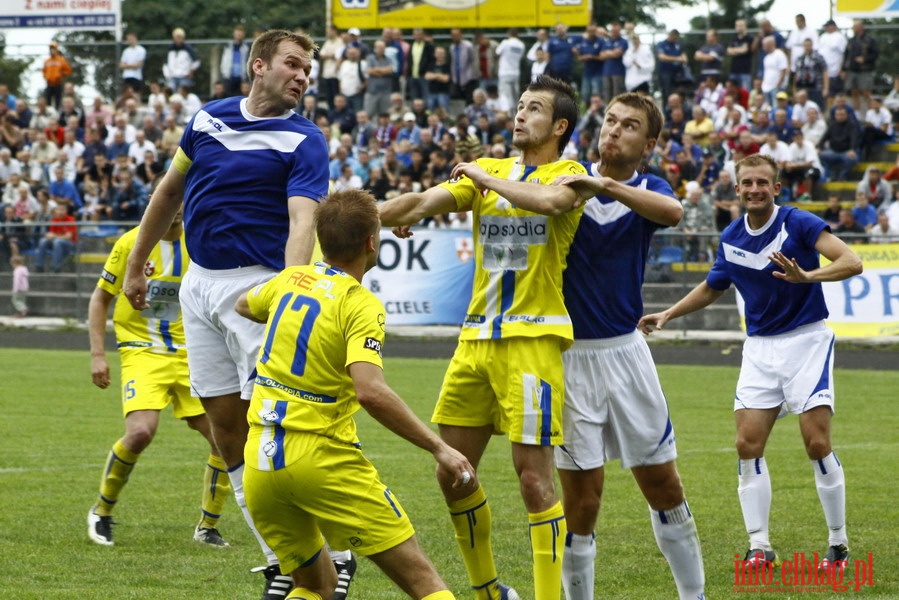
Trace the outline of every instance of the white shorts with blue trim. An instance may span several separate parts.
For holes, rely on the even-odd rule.
[[[834,333],[821,321],[799,327],[787,333],[769,336],[750,336],[744,342],[741,370],[735,395],[734,410],[782,408],[781,417],[787,413],[800,414],[819,406],[828,406],[833,413],[834,401],[833,370]]]
[[[564,470],[588,470],[603,466],[607,461],[620,458],[623,468],[662,464],[672,461],[677,457],[674,433],[667,405],[649,348],[641,333],[635,332],[614,338],[591,340],[575,340],[574,345],[563,354],[565,373],[565,395],[563,411],[564,444],[554,450],[556,467]]]
[[[274,277],[278,272],[259,266],[222,270],[209,270],[192,263],[183,279],[180,294],[192,393],[202,399],[240,392],[243,399],[249,400],[252,396],[255,367],[264,335],[265,325],[254,322],[239,315],[234,308],[237,298],[245,291]]]

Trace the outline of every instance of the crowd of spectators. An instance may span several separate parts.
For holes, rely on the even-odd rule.
[[[533,44],[525,44],[514,27],[501,39],[453,28],[442,41],[417,28],[407,40],[400,29],[385,28],[379,37],[363,36],[361,30],[328,28],[313,66],[309,94],[296,110],[319,126],[330,144],[330,175],[337,188],[362,187],[381,199],[429,187],[446,179],[454,164],[486,156],[502,158],[515,152],[511,145],[515,109],[522,86],[543,72],[578,87],[584,108],[564,156],[583,161],[598,160],[595,146],[606,103],[624,90],[655,95],[667,119],[655,150],[644,167],[666,177],[687,208],[681,228],[687,233],[720,230],[740,214],[733,190],[735,161],[755,152],[771,155],[782,168],[784,185],[780,201],[822,198],[821,182],[848,180],[854,165],[881,142],[892,140],[899,111],[899,75],[886,99],[872,94],[880,50],[860,19],[855,21],[848,39],[830,20],[818,32],[797,14],[794,28],[786,36],[765,18],[754,33],[738,18],[731,36],[708,30],[703,44],[689,57],[675,29],[654,47],[634,32],[634,23],[589,24],[581,35],[570,33],[564,24],[537,30]],[[3,247],[10,256],[45,244],[55,207],[63,206],[69,218],[86,221],[137,221],[146,207],[149,182],[169,165],[186,124],[206,101],[246,93],[248,86],[246,63],[251,41],[243,27],[234,27],[232,40],[221,49],[218,80],[203,101],[197,94],[195,76],[201,60],[181,28],[174,29],[162,73],[148,74],[144,69],[147,53],[134,33],[128,33],[119,66],[122,90],[116,98],[81,98],[67,78],[72,70],[54,41],[45,65],[46,92],[31,103],[10,93],[8,84],[0,81],[0,189],[2,196]],[[899,180],[899,167],[882,175],[875,166],[858,184],[858,204],[864,194],[869,210],[855,211],[854,225],[875,236],[880,212],[889,218],[888,233],[899,229],[899,208],[887,180]],[[430,220],[429,227],[471,227],[465,214],[450,214]],[[690,259],[709,258],[701,237],[687,238]],[[853,228],[838,214],[833,226]]]

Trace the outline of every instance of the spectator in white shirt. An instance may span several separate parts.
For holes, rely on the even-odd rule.
[[[785,43],[785,48],[789,51],[790,59],[791,71],[795,73],[797,60],[803,53],[803,44],[806,39],[811,40],[815,50],[818,46],[818,35],[813,29],[807,26],[806,20],[804,14],[797,14],[795,18],[796,27],[789,35]]]
[[[520,92],[521,63],[525,50],[524,43],[518,38],[518,28],[510,28],[505,39],[499,43],[495,51],[498,61],[497,69],[499,97],[503,99],[509,107],[517,105]]]
[[[869,159],[872,149],[882,142],[892,139],[894,134],[893,119],[891,112],[883,106],[883,99],[879,96],[872,96],[870,102],[870,106],[865,115],[863,126],[862,138],[863,160]]]
[[[829,91],[829,97],[833,97],[837,93],[843,91],[843,81],[840,74],[848,41],[844,34],[838,30],[835,22],[831,19],[824,24],[824,31],[819,36],[817,49],[826,62],[830,86]]]
[[[764,52],[761,90],[764,94],[766,102],[771,106],[776,106],[776,94],[786,88],[789,72],[789,63],[785,53],[776,46],[776,42],[774,36],[766,36],[762,43]]]
[[[119,67],[122,71],[123,84],[129,86],[137,94],[141,94],[143,87],[143,68],[147,53],[146,49],[138,43],[137,37],[136,33],[130,32],[126,34],[127,47],[122,51]]]
[[[820,115],[820,106],[815,102],[809,99],[808,92],[804,89],[798,89],[795,94],[791,117],[794,128],[801,128],[808,120],[807,114],[810,109],[815,109]]]
[[[760,148],[758,153],[762,155],[771,157],[777,164],[780,169],[783,169],[789,158],[789,148],[787,144],[779,140],[777,133],[773,131],[769,131],[766,135],[766,142]]]
[[[651,47],[641,43],[639,36],[635,35],[631,37],[631,42],[623,56],[623,61],[625,68],[625,89],[630,92],[638,92],[646,95],[650,95],[650,83],[653,77],[655,68],[655,58]]]
[[[799,197],[798,184],[802,184],[803,193],[813,196],[813,187],[820,178],[823,171],[815,145],[806,140],[801,129],[795,129],[793,135],[793,140],[788,149],[788,157],[783,169],[783,174],[787,184],[790,188],[793,198]]]
[[[876,244],[899,243],[899,228],[890,224],[890,220],[888,214],[885,210],[879,210],[877,214],[877,222],[870,231],[870,242]]]
[[[806,140],[817,146],[819,145],[827,130],[827,123],[821,118],[821,114],[819,110],[815,108],[808,108],[806,111],[806,117],[807,121],[803,124],[801,128]]]
[[[132,163],[138,166],[142,165],[145,160],[146,152],[152,152],[154,162],[158,160],[157,149],[153,143],[146,139],[144,131],[141,129],[136,132],[135,141],[130,145],[128,155]]]

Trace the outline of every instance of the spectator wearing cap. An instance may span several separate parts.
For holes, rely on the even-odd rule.
[[[735,35],[726,48],[726,54],[731,57],[729,79],[733,80],[739,87],[747,90],[752,87],[752,47],[753,39],[747,30],[746,19],[740,18],[735,20]],[[748,102],[748,91],[747,93],[747,104]]]
[[[402,120],[402,125],[397,132],[396,141],[399,142],[405,140],[409,142],[413,147],[421,145],[421,128],[417,125],[415,115],[412,111],[404,113]]]
[[[848,42],[844,57],[843,68],[846,89],[850,90],[852,97],[852,104],[856,111],[861,111],[860,97],[864,96],[867,105],[869,101],[874,83],[874,72],[879,53],[879,49],[876,39],[867,32],[861,19],[854,19],[852,28],[854,35]]]
[[[793,198],[800,198],[804,193],[812,197],[815,183],[821,179],[822,167],[817,150],[814,144],[806,139],[801,129],[795,129],[793,133],[793,138],[788,148],[788,156],[782,171],[785,182],[790,187]]]
[[[364,61],[370,53],[370,49],[361,38],[361,33],[360,28],[352,27],[347,30],[348,38],[344,52],[349,48],[357,48],[359,52],[359,59]]]
[[[59,49],[58,43],[54,41],[49,43],[49,48],[50,56],[44,61],[43,68],[43,74],[46,84],[44,96],[48,104],[59,110],[62,98],[64,81],[72,72],[72,68]]]
[[[818,51],[824,59],[827,67],[828,88],[829,94],[824,97],[828,98],[844,89],[841,75],[844,56],[848,41],[845,36],[838,28],[834,20],[830,19],[824,25],[824,30],[818,38]]]
[[[862,137],[863,160],[867,159],[872,151],[873,147],[885,141],[893,139],[894,135],[894,131],[892,115],[889,110],[884,107],[882,98],[879,96],[872,96],[870,100],[869,107],[864,117]]]
[[[830,81],[827,74],[827,65],[824,58],[814,48],[811,40],[806,39],[803,43],[801,52],[793,62],[793,90],[794,96],[801,90],[807,93],[810,99],[820,105],[824,105],[824,98],[828,98],[830,91]]]
[[[686,67],[688,60],[680,44],[680,35],[678,29],[671,29],[668,34],[667,38],[656,45],[656,57],[659,65],[658,74],[662,97],[666,99],[671,95],[675,88],[676,83]]]

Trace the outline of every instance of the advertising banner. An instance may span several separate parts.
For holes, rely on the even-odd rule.
[[[573,26],[582,26],[588,24],[590,13],[590,4],[588,0],[528,0],[524,2],[512,0],[332,0],[332,20],[334,25],[340,28],[380,29],[386,27],[413,28],[480,28],[552,26],[560,22]]]
[[[840,15],[867,18],[887,18],[899,16],[899,0],[836,0],[836,13]]]
[[[377,266],[366,274],[362,283],[376,295],[385,306],[387,326],[398,325],[461,325],[471,296],[474,267],[473,240],[471,232],[466,230],[415,230],[413,238],[397,239],[388,228],[381,231],[381,244]]]
[[[58,28],[70,30],[116,30],[121,20],[121,0],[1,0],[0,5],[0,29],[29,28]]]

